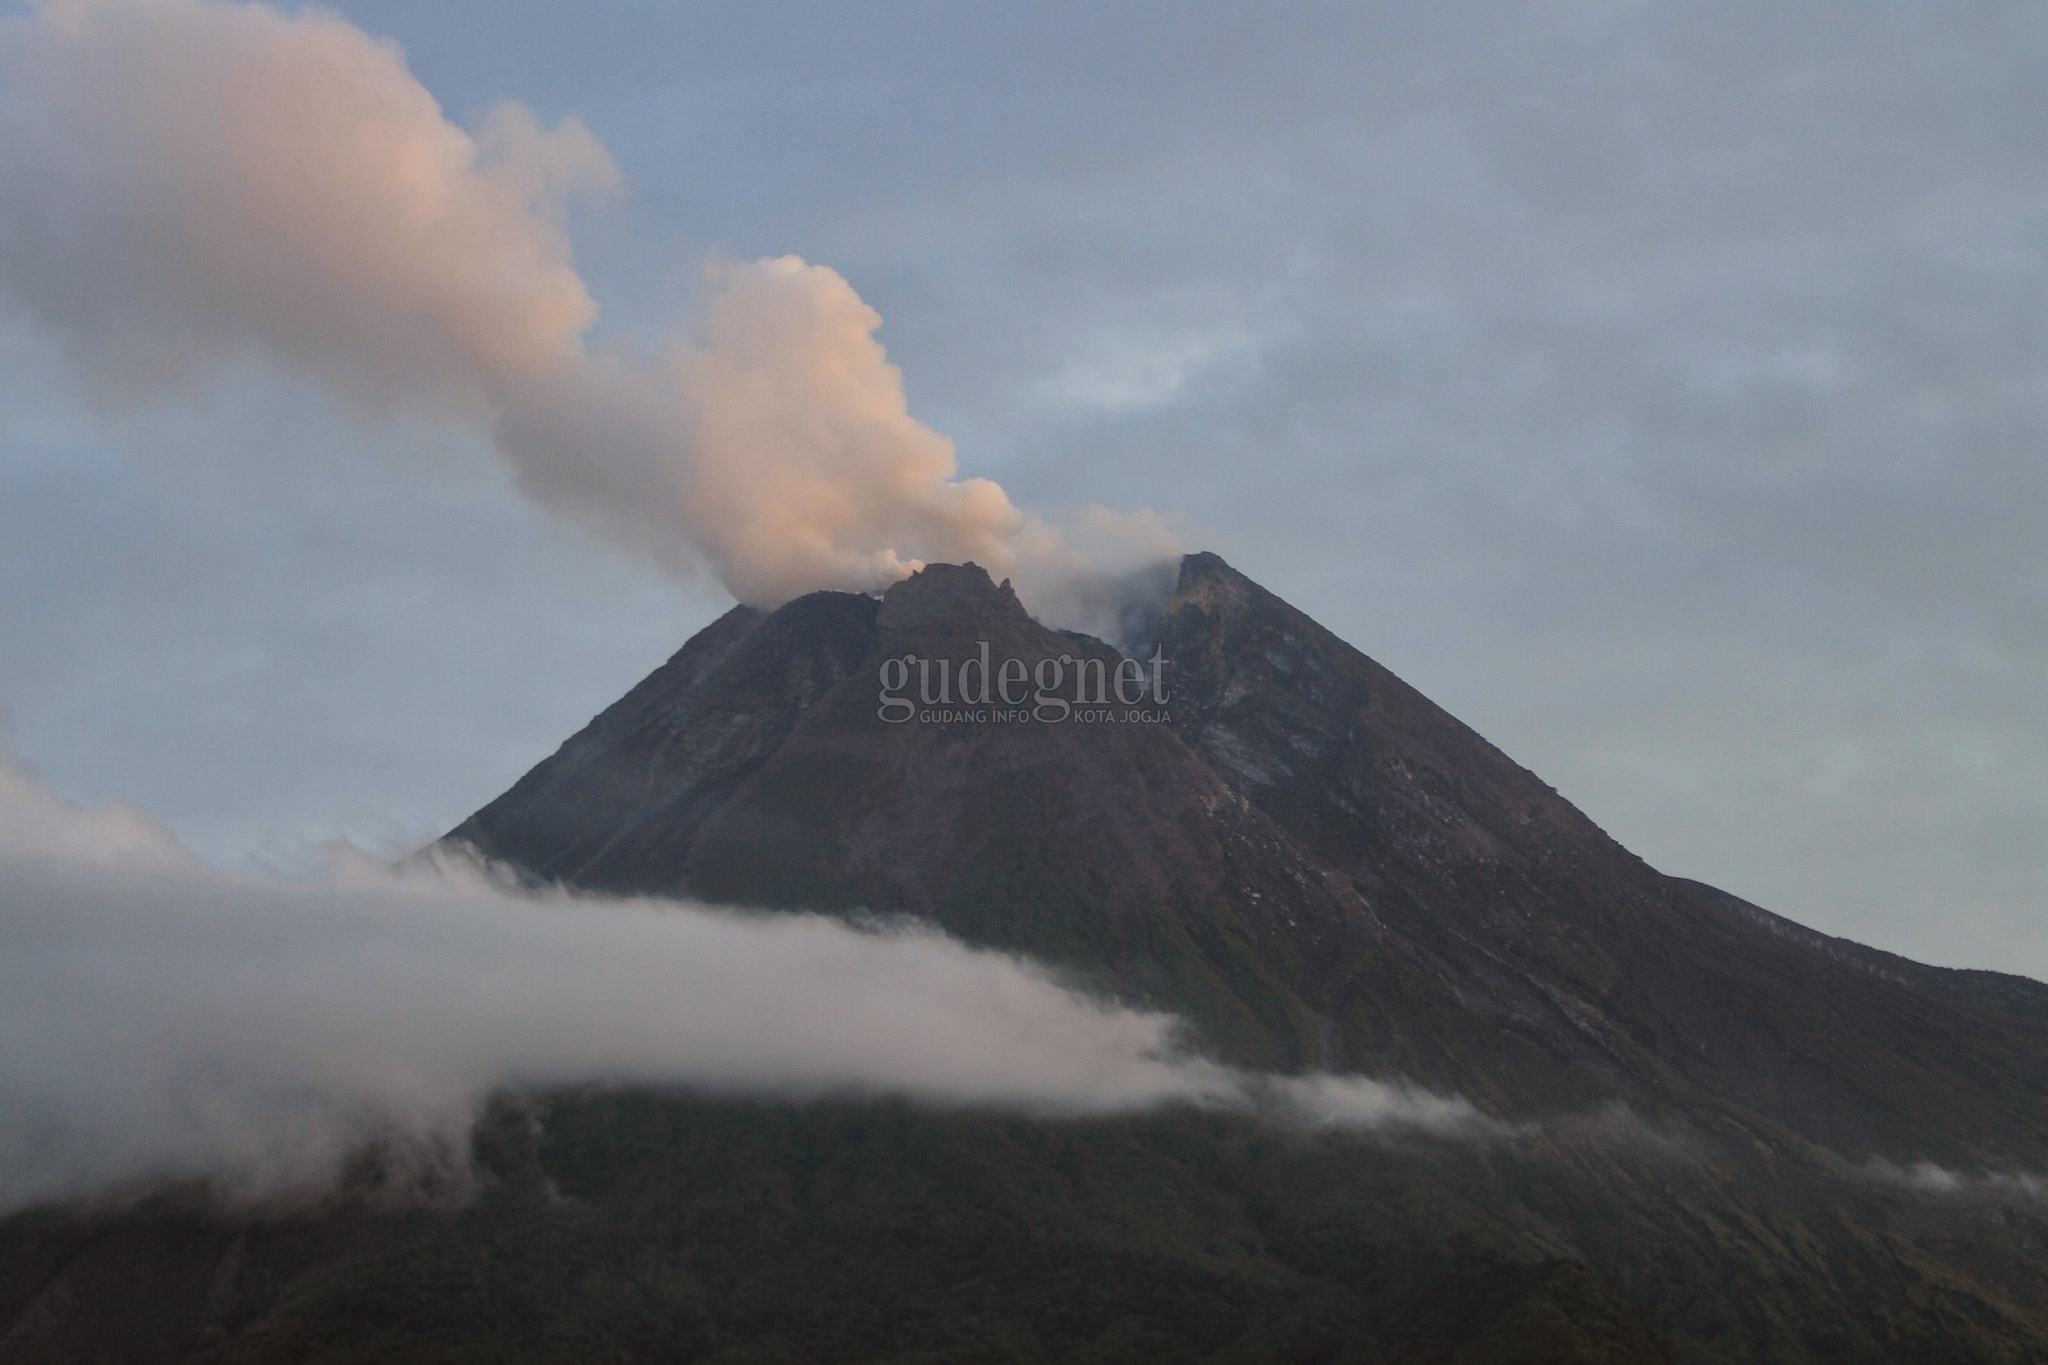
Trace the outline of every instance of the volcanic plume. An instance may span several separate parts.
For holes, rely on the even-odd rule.
[[[125,404],[193,388],[223,366],[255,360],[282,366],[373,412],[410,407],[485,429],[526,496],[677,576],[706,567],[742,602],[767,608],[814,589],[880,590],[926,561],[974,559],[1011,576],[1055,612],[1093,610],[1100,576],[1174,552],[1160,518],[1083,509],[1092,554],[1084,560],[1051,521],[1016,506],[994,481],[960,477],[953,443],[909,414],[900,374],[873,335],[882,320],[834,270],[790,256],[709,267],[710,303],[646,349],[591,343],[599,308],[574,266],[567,223],[573,206],[617,189],[620,174],[602,143],[572,117],[547,128],[518,104],[499,105],[473,133],[450,122],[395,49],[329,13],[193,0],[52,0],[0,30],[0,293],[61,344],[100,401]]]

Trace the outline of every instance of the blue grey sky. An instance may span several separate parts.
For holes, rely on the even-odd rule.
[[[2048,974],[2048,13],[2023,3],[1133,4],[573,4],[338,3],[331,9],[395,44],[452,120],[472,128],[502,99],[583,122],[617,161],[627,189],[575,213],[575,259],[613,339],[658,335],[699,306],[706,260],[792,254],[838,269],[877,311],[916,416],[958,442],[963,473],[997,478],[1023,506],[1150,506],[1449,707],[1661,869],[1710,881],[1808,924],[1931,961]],[[193,390],[107,410],[36,322],[0,313],[0,741],[67,798],[140,804],[215,863],[292,865],[335,836],[395,850],[458,822],[730,604],[711,582],[675,585],[529,506],[474,431],[411,413],[368,417],[257,357]]]

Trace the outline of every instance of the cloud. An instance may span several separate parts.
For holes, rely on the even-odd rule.
[[[1904,1165],[1873,1156],[1858,1172],[1862,1177],[1875,1183],[1899,1187],[1930,1195],[1973,1197],[2048,1203],[2048,1180],[2023,1172],[1987,1172],[1975,1175],[1960,1172],[1926,1161]]]
[[[0,54],[9,93],[0,109],[0,278],[17,303],[63,342],[103,397],[146,392],[258,349],[367,399],[481,406],[511,377],[544,372],[572,358],[597,309],[572,267],[559,213],[572,194],[613,184],[617,173],[598,142],[573,121],[546,132],[517,106],[500,106],[477,139],[449,123],[397,53],[332,14],[171,0],[67,0],[6,24]]]
[[[498,105],[474,136],[449,121],[397,52],[332,13],[198,0],[55,0],[0,29],[0,292],[61,343],[96,396],[116,404],[180,389],[249,357],[281,363],[369,409],[419,408],[456,415],[489,431],[524,494],[679,577],[708,566],[740,600],[767,607],[816,588],[877,591],[929,560],[973,560],[1028,587],[1089,568],[1050,524],[1022,510],[991,480],[960,477],[953,443],[909,415],[900,374],[873,336],[882,319],[836,271],[789,256],[713,267],[710,304],[648,355],[588,345],[598,307],[573,264],[565,214],[576,200],[616,188],[619,174],[605,147],[573,118],[547,128],[519,105]]]
[[[198,865],[169,832],[140,810],[120,803],[86,811],[66,803],[18,769],[0,761],[0,859],[43,859],[83,865],[123,864],[196,870]]]
[[[1279,1116],[1320,1129],[1357,1131],[1393,1127],[1414,1128],[1438,1133],[1474,1136],[1503,1135],[1511,1130],[1478,1112],[1469,1102],[1459,1097],[1439,1095],[1400,1080],[1380,1081],[1364,1077],[1318,1073],[1300,1076],[1259,1077],[1241,1083],[1244,1094]]]
[[[1174,1019],[1076,996],[1035,965],[914,929],[868,932],[816,915],[746,915],[696,904],[515,894],[466,863],[434,863],[397,871],[345,853],[327,880],[295,883],[223,875],[201,866],[137,811],[78,811],[12,771],[0,776],[0,1208],[187,1177],[254,1194],[323,1181],[365,1143],[458,1154],[482,1104],[495,1090],[613,1083],[795,1099],[833,1094],[894,1095],[937,1105],[996,1105],[1050,1117],[1135,1110],[1170,1102],[1264,1111],[1319,1127],[1484,1131],[1488,1124],[1464,1102],[1362,1077],[1254,1078],[1185,1053]]]

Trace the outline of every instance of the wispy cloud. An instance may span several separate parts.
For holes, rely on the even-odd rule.
[[[868,933],[822,916],[741,914],[693,904],[512,893],[469,864],[441,863],[397,871],[344,851],[328,879],[296,883],[228,876],[201,866],[137,811],[77,811],[15,772],[0,772],[0,1208],[171,1178],[200,1178],[254,1193],[320,1181],[366,1142],[460,1153],[471,1122],[494,1090],[603,1083],[797,1099],[837,1094],[901,1096],[936,1105],[995,1105],[1050,1117],[1134,1110],[1169,1102],[1252,1110],[1317,1127],[1487,1131],[1487,1122],[1463,1101],[1361,1077],[1255,1078],[1186,1053],[1174,1019],[1077,996],[1033,964],[912,929]]]
[[[1900,1164],[1881,1158],[1872,1158],[1859,1169],[1859,1174],[1876,1183],[1905,1188],[1931,1195],[1992,1197],[2048,1203],[2048,1179],[2023,1172],[1985,1172],[1974,1174],[1957,1171],[1928,1161]]]

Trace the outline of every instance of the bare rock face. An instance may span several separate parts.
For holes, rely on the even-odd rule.
[[[1209,554],[1187,556],[1158,628],[1159,687],[1140,705],[1079,706],[1116,678],[1155,677],[1104,643],[1044,628],[977,566],[933,565],[875,600],[820,592],[766,614],[736,608],[450,837],[552,882],[773,907],[917,916],[971,941],[1035,954],[1103,991],[1185,1013],[1211,1051],[1255,1065],[1394,1071],[1464,1093],[1499,1114],[1553,1113],[1614,1099],[1844,1153],[2048,1167],[2048,988],[1986,973],[1944,974],[1825,938],[1642,863],[1537,778],[1364,655]]]
[[[817,593],[768,616],[742,605],[725,614],[514,786],[447,836],[542,879],[607,892],[679,893],[683,856],[700,824],[782,745],[803,713],[862,662],[874,643],[876,603],[857,594]]]
[[[1759,1115],[1839,1152],[1911,1151],[2035,1163],[2048,1148],[2048,988],[1990,974],[1871,971],[1872,950],[1825,939],[1708,888],[1664,876],[1627,851],[1536,777],[1370,659],[1211,555],[1188,556],[1161,631],[1185,693],[1173,721],[1191,747],[1253,803],[1362,889],[1390,930],[1440,965],[1443,992],[1581,1068],[1603,1073],[1631,1100]]]

